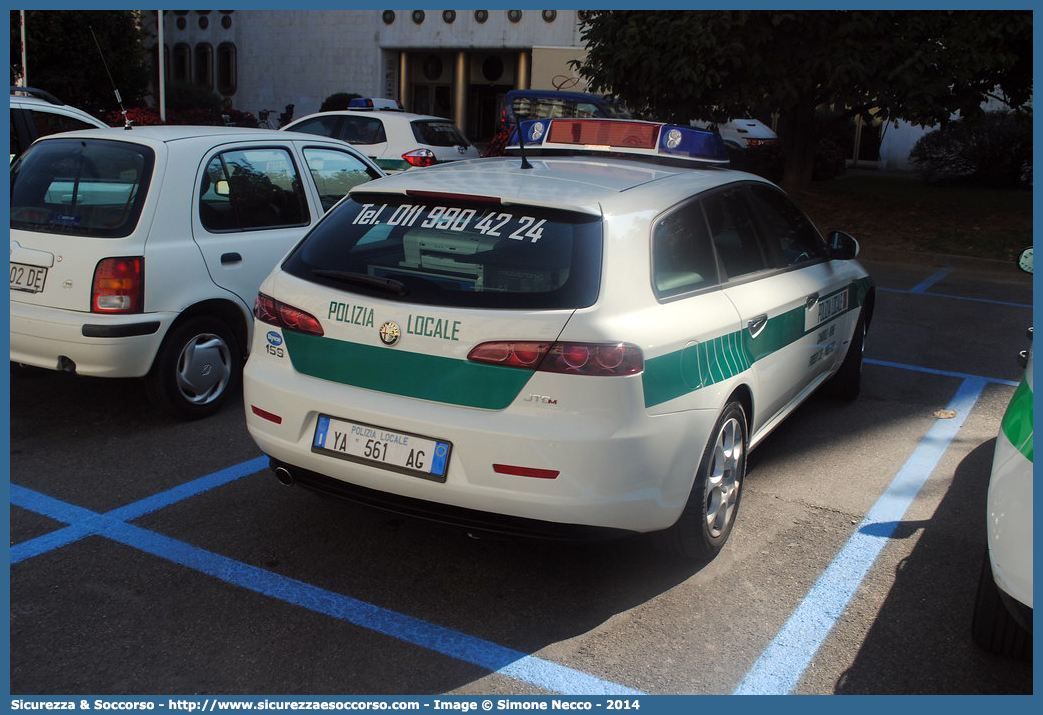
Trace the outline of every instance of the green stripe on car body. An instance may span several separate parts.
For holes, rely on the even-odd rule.
[[[529,371],[476,363],[463,360],[370,346],[284,330],[287,351],[296,372],[313,377],[371,390],[438,402],[485,409],[502,409],[511,404],[531,375]]]
[[[531,371],[476,363],[464,360],[364,345],[284,330],[287,351],[295,371],[309,376],[365,389],[449,404],[493,410],[504,409],[512,403],[531,376]],[[646,361],[642,379],[646,407],[651,407],[729,379],[748,370],[754,363],[813,332],[844,314],[838,315],[808,331],[804,329],[805,308],[801,307],[771,319],[755,338],[746,330],[735,331]],[[849,311],[860,309],[871,285],[871,279],[866,278],[849,284]]]
[[[871,279],[864,278],[850,284],[845,290],[849,291],[848,310],[805,331],[805,307],[800,307],[770,319],[762,331],[754,338],[747,330],[741,330],[661,356],[646,360],[643,381],[646,407],[652,407],[695,391],[727,380],[747,370],[756,362],[818,330],[850,311],[860,309],[872,285]]]
[[[1006,437],[1017,450],[1031,462],[1033,461],[1033,391],[1029,386],[1027,380],[1023,377],[1004,415],[1002,422],[1002,429]]]

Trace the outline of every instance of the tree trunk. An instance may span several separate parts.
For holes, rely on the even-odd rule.
[[[798,193],[809,188],[813,174],[817,141],[817,129],[815,119],[815,107],[805,108],[795,107],[780,117],[779,135],[783,143],[783,153],[784,165],[781,185],[788,193]]]

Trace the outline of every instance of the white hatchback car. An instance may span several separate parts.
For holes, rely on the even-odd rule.
[[[385,171],[394,172],[416,167],[424,167],[446,162],[480,157],[480,152],[466,138],[461,130],[449,119],[394,110],[349,110],[314,113],[290,123],[282,130],[314,134],[340,139],[354,145],[377,163]]]
[[[697,127],[716,128],[720,134],[726,146],[733,149],[744,149],[754,146],[777,142],[778,138],[777,134],[761,121],[751,118],[738,118],[721,123],[717,123],[693,120],[691,124]]]
[[[863,340],[874,307],[874,283],[856,260],[856,240],[838,231],[827,242],[783,191],[759,177],[722,168],[726,153],[717,134],[656,123],[599,119],[554,119],[522,123],[526,156],[481,159],[404,173],[357,188],[298,245],[262,285],[255,309],[254,346],[243,377],[247,425],[280,479],[400,512],[457,523],[473,531],[581,537],[660,531],[672,549],[694,559],[711,559],[725,543],[736,517],[748,452],[820,385],[849,398],[859,393]]]
[[[12,164],[10,199],[10,359],[14,364],[107,377],[146,377],[150,395],[180,417],[202,417],[215,411],[238,383],[253,324],[252,307],[259,284],[283,256],[351,187],[384,174],[354,148],[336,140],[267,130],[196,126],[168,126],[81,131],[40,138]]]

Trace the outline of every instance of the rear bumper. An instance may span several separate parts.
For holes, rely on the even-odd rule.
[[[10,361],[51,370],[73,370],[78,374],[102,377],[140,377],[148,373],[167,328],[176,316],[172,314],[158,314],[117,316],[83,313],[34,306],[12,302],[10,309]]]
[[[626,530],[574,524],[566,524],[514,517],[406,497],[366,488],[279,461],[273,458],[270,462],[271,470],[282,469],[293,484],[336,499],[407,516],[463,528],[469,532],[561,541],[598,541],[622,537],[634,533]]]
[[[584,411],[554,410],[526,400],[524,394],[504,410],[476,409],[402,397],[311,378],[295,373],[286,360],[274,360],[255,349],[243,375],[247,429],[264,453],[302,474],[298,479],[323,490],[364,496],[357,501],[393,501],[394,509],[480,529],[504,532],[546,531],[549,523],[573,531],[605,529],[620,532],[651,532],[671,527],[684,508],[705,443],[716,419],[716,410],[706,409],[652,416],[644,409],[640,381],[620,377],[592,388]],[[378,466],[329,456],[311,449],[319,414],[451,443],[452,449],[444,482],[420,478]],[[508,465],[557,473],[555,478],[533,478],[499,470],[493,465]],[[552,384],[555,377],[543,375],[540,386],[528,386],[541,394],[564,394]],[[515,526],[485,526],[491,517]]]

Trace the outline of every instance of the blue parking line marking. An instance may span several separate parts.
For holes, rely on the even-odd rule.
[[[951,265],[940,270],[910,290],[911,293],[923,293],[950,274],[954,268]]]
[[[1007,385],[1014,387],[1018,386],[1020,382],[997,378],[989,378],[963,373],[942,370],[886,361],[863,358],[863,364],[888,367],[948,377],[953,377],[965,380],[975,380],[980,379],[988,382]]]
[[[969,378],[964,381],[947,408],[957,413],[953,419],[938,419],[885,491],[866,515],[847,543],[828,566],[780,631],[736,688],[733,694],[790,694],[796,686],[872,566],[907,510],[949,446],[980,397],[988,381],[981,378]]]
[[[193,481],[104,514],[79,507],[15,484],[10,485],[10,501],[14,505],[68,524],[65,528],[11,547],[11,564],[17,563],[91,535],[98,535],[240,587],[362,627],[554,692],[567,695],[640,695],[644,693],[595,676],[478,638],[333,592],[226,557],[128,523],[124,519],[132,519],[256,472],[267,464],[267,458],[261,457]]]
[[[876,288],[880,292],[884,292],[904,294],[913,294],[924,295],[929,297],[942,298],[967,301],[1008,307],[1025,308],[1031,309],[1033,305],[1029,304],[972,297],[937,293],[918,292],[915,288],[911,290],[904,290],[879,287]]]

